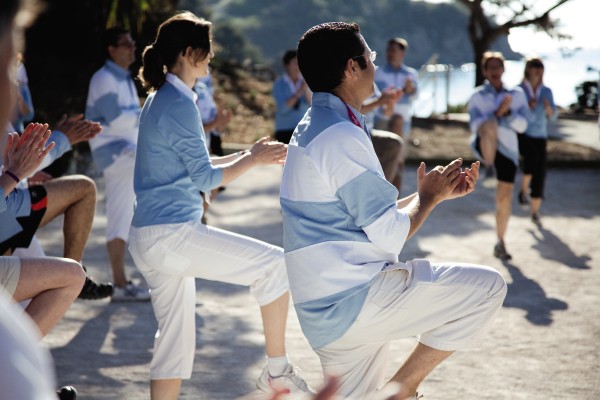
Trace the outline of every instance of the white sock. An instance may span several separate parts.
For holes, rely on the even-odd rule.
[[[271,377],[276,377],[281,376],[284,372],[289,363],[289,359],[287,355],[280,357],[267,357],[267,366],[269,373]]]

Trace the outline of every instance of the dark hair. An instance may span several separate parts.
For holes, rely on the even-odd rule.
[[[111,59],[108,49],[109,46],[113,47],[117,47],[120,39],[122,35],[126,35],[130,33],[129,31],[121,27],[111,27],[104,32],[102,36],[102,45],[105,52],[106,58]]]
[[[483,70],[487,70],[487,65],[489,61],[495,59],[500,61],[502,68],[504,68],[504,60],[505,60],[503,55],[501,52],[489,51],[485,51],[482,57],[481,65]]]
[[[198,51],[196,62],[204,59],[211,53],[211,23],[188,12],[183,12],[168,19],[159,26],[155,42],[145,48],[142,58],[143,65],[139,71],[138,77],[148,92],[159,89],[166,80],[166,70],[170,70],[175,64],[179,56],[185,54],[188,47]]]
[[[408,50],[408,43],[405,39],[400,37],[396,37],[396,38],[390,38],[387,44],[388,47],[394,44],[401,48],[400,49],[404,50]]]
[[[365,50],[364,45],[359,36],[360,29],[357,23],[330,22],[311,27],[301,38],[298,45],[298,67],[312,92],[331,92],[339,86],[343,80],[345,67],[348,59],[352,58],[356,59],[362,69],[367,67],[366,60],[361,56]]]
[[[20,0],[3,0],[0,3],[0,37],[3,37],[6,33],[7,29],[10,29],[13,25],[15,17],[20,7]]]
[[[295,49],[290,49],[285,52],[282,58],[282,61],[285,66],[287,66],[293,59],[297,57],[297,50]]]
[[[540,68],[544,71],[544,66],[543,62],[540,58],[536,57],[532,57],[534,58],[528,58],[525,65],[524,72],[524,78],[528,80],[529,80],[529,72],[528,72],[530,68]],[[543,79],[543,71],[542,73],[542,81]]]

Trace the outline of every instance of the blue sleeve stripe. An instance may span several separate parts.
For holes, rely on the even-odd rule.
[[[345,210],[345,206],[340,202],[318,202],[296,201],[280,198],[283,213],[284,235],[283,239],[285,251],[289,252],[323,242],[338,241],[348,241],[369,242],[368,238],[362,229],[355,224],[351,217]]]
[[[345,205],[349,213],[354,217],[354,221],[357,226],[364,227],[371,224],[392,207],[396,209],[396,200],[398,196],[398,192],[396,188],[386,180],[374,171],[367,170],[342,186],[337,190],[337,195]]]
[[[93,104],[88,106],[86,110],[86,118],[90,119],[90,120],[99,122],[103,125],[108,125],[120,115],[122,111],[119,104],[117,93],[107,93],[96,100]]]

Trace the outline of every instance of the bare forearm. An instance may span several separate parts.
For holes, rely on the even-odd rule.
[[[397,203],[397,208],[400,209],[408,206],[412,199],[414,199],[418,194],[419,193],[415,192],[414,193],[410,195],[398,200]]]
[[[248,150],[243,150],[224,156],[215,156],[211,157],[211,161],[213,165],[217,166],[218,165],[223,165],[232,162],[236,160],[248,152]]]
[[[246,153],[237,157],[233,160],[219,165],[223,172],[223,177],[221,185],[226,185],[237,178],[242,175],[254,166],[254,162],[250,153]],[[221,158],[225,158],[233,156],[234,155],[223,157]]]
[[[5,196],[6,196],[14,190],[17,184],[16,180],[5,173],[4,173],[0,175],[0,186],[3,190]]]
[[[407,213],[410,219],[411,223],[407,239],[411,237],[418,231],[434,208],[436,204],[431,200],[427,198],[421,198],[418,194],[414,194],[416,195],[411,196],[410,202],[404,209]]]

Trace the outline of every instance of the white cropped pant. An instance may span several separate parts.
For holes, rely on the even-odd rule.
[[[127,241],[134,210],[135,195],[133,185],[135,157],[135,152],[131,151],[123,151],[114,161],[110,166],[103,170],[103,174],[105,182],[106,212],[106,240],[109,242],[114,239],[119,239]]]
[[[158,324],[150,370],[151,379],[187,379],[191,377],[196,344],[195,313],[196,297],[195,278],[200,278],[248,286],[260,306],[271,303],[289,290],[289,286],[282,249],[258,240],[204,225],[199,222],[158,225],[138,228],[131,227],[128,247],[136,265],[143,275],[151,291],[152,304]]]
[[[505,281],[497,271],[490,267],[466,264],[432,264],[426,260],[413,260],[406,263],[397,263],[389,266],[374,278],[363,307],[354,323],[340,339],[316,351],[320,359],[325,377],[331,374],[340,378],[341,386],[338,394],[345,399],[369,399],[384,382],[384,374],[387,368],[390,341],[398,339],[417,336],[420,343],[439,350],[452,351],[476,345],[480,342],[493,321],[504,300],[507,289]]]

